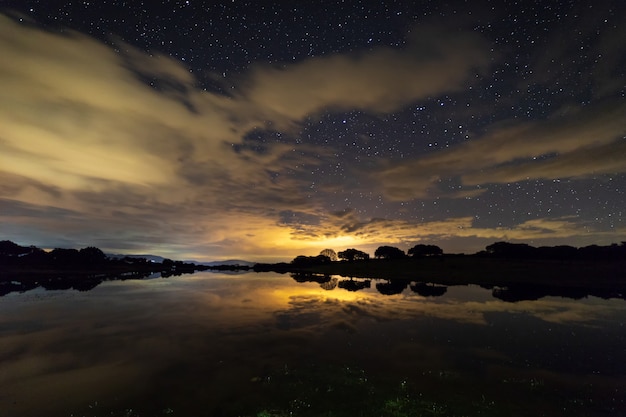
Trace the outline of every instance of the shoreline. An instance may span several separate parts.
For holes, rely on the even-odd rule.
[[[620,260],[599,261],[581,260],[547,260],[490,258],[471,256],[445,256],[411,259],[385,260],[373,259],[353,262],[341,261],[298,268],[292,267],[287,264],[274,264],[277,268],[272,269],[272,264],[265,264],[254,270],[258,272],[265,271],[321,274],[326,275],[339,275],[344,277],[412,281],[448,285],[474,284],[490,287],[531,286],[581,288],[596,288],[626,292],[626,261]]]
[[[464,285],[476,285],[496,291],[503,297],[515,302],[519,297],[538,297],[550,295],[578,298],[593,295],[603,298],[626,298],[626,260],[603,260],[599,261],[575,259],[559,260],[516,259],[485,257],[470,255],[443,255],[423,258],[406,258],[390,260],[376,259],[353,261],[339,261],[298,267],[288,263],[268,264],[257,264],[252,268],[242,268],[241,272],[272,272],[297,276],[304,280],[318,281],[322,278],[330,280],[330,276],[339,276],[350,282],[354,278],[369,280],[384,280],[394,287],[407,286],[413,283],[447,286]],[[156,272],[165,278],[202,271],[225,272],[219,268],[185,265],[178,268],[159,264],[129,265],[119,265],[104,267],[65,268],[22,266],[0,267],[0,296],[13,292],[23,292],[41,286],[47,289],[72,289],[88,291],[106,280],[146,279]]]

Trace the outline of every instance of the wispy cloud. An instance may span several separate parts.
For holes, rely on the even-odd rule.
[[[569,108],[560,110],[543,122],[516,122],[502,123],[493,127],[485,134],[461,145],[425,156],[382,168],[372,174],[373,179],[379,182],[388,198],[403,201],[442,194],[438,187],[439,180],[450,178],[459,178],[464,186],[471,187],[479,185],[539,179],[578,178],[601,174],[626,172],[626,160],[623,156],[625,148],[623,141],[626,134],[626,105],[621,101],[608,101],[580,108]],[[475,188],[461,189],[451,197],[465,197],[472,193],[484,192]]]
[[[473,33],[447,33],[440,28],[431,27],[413,30],[406,47],[401,49],[377,48],[364,52],[342,55],[338,54],[308,59],[296,64],[281,67],[255,66],[244,81],[243,97],[259,108],[272,110],[276,115],[278,123],[283,117],[289,122],[297,121],[308,115],[315,114],[325,109],[348,110],[358,109],[375,113],[389,113],[426,96],[462,90],[478,75],[484,73],[489,66],[493,54],[489,52],[489,46],[484,39]]]
[[[607,232],[599,229],[592,223],[583,220],[575,216],[568,216],[556,218],[538,218],[507,226],[487,227],[480,224],[471,216],[445,218],[441,220],[422,221],[376,218],[362,219],[355,210],[346,210],[339,212],[322,214],[313,221],[300,222],[296,225],[289,225],[292,239],[313,242],[326,241],[335,242],[343,248],[355,245],[363,249],[372,250],[382,244],[392,244],[407,248],[419,242],[437,242],[443,246],[447,246],[449,240],[461,238],[470,238],[481,241],[487,239],[492,241],[499,240],[534,242],[555,241],[585,234],[590,238],[598,241],[607,236],[613,236],[615,232]],[[341,236],[352,236],[350,241],[342,241]]]

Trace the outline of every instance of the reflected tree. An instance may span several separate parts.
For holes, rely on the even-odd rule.
[[[335,289],[338,285],[338,278],[334,277],[329,280],[329,281],[322,283],[320,283],[320,287],[325,290],[331,290]]]
[[[538,286],[536,285],[518,285],[507,287],[499,287],[493,288],[492,293],[493,297],[508,302],[515,302],[533,300],[537,300],[549,296],[567,297],[573,299],[581,299],[592,295],[604,298],[611,298],[615,293],[610,291],[602,290],[596,291],[591,289],[564,287]]]
[[[408,282],[403,280],[388,280],[387,282],[381,283],[376,283],[376,288],[381,294],[388,295],[393,295],[402,293],[408,286]]]
[[[422,281],[410,286],[411,290],[416,293],[424,297],[436,297],[444,295],[447,291],[447,286],[431,284],[423,283]]]
[[[291,277],[297,282],[301,283],[308,282],[313,282],[323,284],[331,281],[331,275],[326,275],[311,273],[306,273],[298,272],[296,273],[290,273]]]
[[[347,280],[342,280],[338,282],[338,287],[353,292],[365,289],[371,287],[371,280],[360,280],[358,281],[351,278]]]

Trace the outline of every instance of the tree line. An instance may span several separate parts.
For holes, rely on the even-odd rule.
[[[343,251],[337,252],[332,249],[325,249],[321,251],[319,255],[311,256],[299,255],[291,261],[291,265],[297,267],[304,267],[316,265],[321,265],[340,260],[349,262],[370,260],[370,255],[363,251],[354,248],[350,248]],[[411,248],[405,253],[402,249],[390,246],[381,246],[376,249],[374,256],[377,259],[393,260],[409,257],[417,258],[443,255],[443,250],[436,245],[418,244]]]
[[[80,249],[56,248],[48,252],[35,246],[22,246],[8,240],[0,241],[0,267],[12,267],[20,269],[28,268],[38,270],[98,270],[115,269],[169,271],[191,271],[204,268],[195,264],[172,260],[167,258],[160,262],[153,262],[141,257],[132,257],[110,258],[99,248],[91,246]]]
[[[11,241],[0,241],[0,266],[6,266],[60,269],[96,269],[116,266],[137,269],[190,270],[208,269],[191,263],[166,259],[159,263],[151,262],[144,258],[128,257],[113,259],[106,256],[101,249],[91,246],[79,249],[56,248],[50,251],[45,251],[35,246],[21,246]],[[536,247],[523,243],[513,243],[501,241],[486,246],[484,250],[469,256],[506,259],[561,260],[626,260],[626,242],[604,246],[592,245],[578,248],[566,245]],[[289,263],[272,264],[273,268],[267,270],[276,270],[276,265],[286,270],[325,264],[336,261],[354,262],[370,260],[370,254],[354,248],[350,248],[337,252],[332,249],[325,249],[315,256],[299,255]],[[379,246],[374,253],[375,260],[394,260],[410,258],[442,257],[446,255],[439,246],[431,244],[417,244],[405,251],[395,246]],[[256,264],[253,270],[266,270],[270,265]]]
[[[477,253],[476,256],[499,258],[519,259],[556,260],[573,260],[577,259],[586,260],[594,260],[598,261],[603,260],[609,261],[616,260],[626,260],[626,240],[620,244],[614,243],[606,246],[592,245],[578,248],[566,245],[536,247],[523,243],[497,242],[486,247],[484,251]]]
[[[592,245],[578,248],[566,245],[536,247],[523,243],[513,243],[500,241],[489,245],[484,250],[468,256],[506,259],[551,260],[626,260],[626,242],[606,246]],[[296,267],[304,267],[325,264],[339,260],[349,262],[371,260],[368,253],[352,248],[337,252],[332,249],[323,249],[319,255],[311,256],[299,255],[291,261],[290,265]],[[445,252],[438,246],[431,244],[417,244],[405,251],[395,246],[379,246],[374,253],[375,259],[384,260],[395,260],[407,258],[443,257]]]

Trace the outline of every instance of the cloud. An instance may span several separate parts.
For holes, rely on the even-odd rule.
[[[111,46],[72,30],[47,31],[0,14],[0,92],[0,198],[6,203],[29,208],[20,216],[2,213],[0,224],[41,229],[48,242],[85,241],[79,229],[84,226],[94,241],[112,242],[114,236],[159,250],[159,241],[211,250],[272,254],[279,250],[293,251],[291,228],[303,234],[295,225],[280,225],[281,213],[291,210],[306,219],[324,212],[322,199],[309,192],[310,183],[304,179],[311,167],[335,157],[329,150],[300,143],[265,143],[261,149],[249,146],[248,133],[298,125],[303,119],[324,109],[337,110],[358,109],[374,113],[393,111],[424,97],[462,89],[478,73],[484,72],[490,62],[489,47],[477,34],[447,33],[430,28],[414,32],[406,48],[379,48],[346,55],[338,54],[308,59],[279,68],[255,64],[240,76],[230,97],[200,89],[194,76],[182,63],[163,55],[141,51],[114,38]],[[68,218],[58,213],[72,213],[74,225],[68,227]],[[51,217],[40,214],[50,209]]]
[[[430,27],[413,31],[406,48],[398,49],[380,47],[370,51],[348,54],[337,54],[313,58],[282,67],[254,65],[244,84],[242,96],[258,107],[272,110],[276,115],[289,121],[296,121],[325,109],[342,110],[358,109],[374,113],[391,113],[421,98],[465,89],[473,77],[486,71],[491,61],[489,47],[484,39],[473,33],[452,33]]]
[[[3,93],[0,102],[2,111],[0,132],[3,170],[39,181],[73,189],[95,186],[94,179],[148,185],[168,183],[172,168],[161,163],[162,159],[141,145],[141,138],[150,133],[144,127],[152,123],[163,125],[158,119],[168,113],[176,118],[176,114],[184,114],[177,104],[162,99],[137,83],[129,72],[124,69],[120,57],[110,48],[94,40],[75,33],[57,35],[20,25],[8,18],[1,17],[0,43],[6,59],[0,65]]]
[[[539,122],[516,122],[502,123],[493,127],[483,136],[448,149],[401,163],[394,162],[393,166],[383,166],[372,174],[373,179],[381,184],[387,198],[402,201],[442,194],[438,187],[440,180],[450,178],[460,178],[462,185],[469,187],[492,183],[504,183],[522,180],[564,178],[578,178],[601,174],[626,172],[626,164],[621,156],[624,150],[623,138],[626,134],[626,105],[620,101],[606,101],[581,108],[566,108],[554,113],[550,118]],[[469,193],[482,191],[469,188],[450,195],[454,197],[465,197]]]
[[[575,216],[569,216],[554,218],[538,218],[505,227],[484,227],[476,223],[475,218],[471,216],[453,217],[428,221],[416,221],[397,219],[375,218],[363,219],[353,210],[347,209],[340,212],[319,214],[316,221],[307,220],[296,225],[290,224],[291,239],[309,242],[331,242],[339,249],[357,246],[363,250],[372,251],[380,245],[389,244],[407,248],[419,242],[436,242],[443,246],[453,239],[467,239],[521,241],[552,241],[571,238],[583,234],[598,241],[615,236],[615,231],[608,232],[600,230],[593,223],[585,221]],[[344,238],[350,235],[350,239]]]
[[[248,178],[260,178],[266,165],[270,164],[279,170],[294,164],[293,149],[280,145],[268,145],[266,154],[262,155],[247,151],[236,152],[232,145],[242,143],[245,133],[264,124],[264,120],[247,117],[245,111],[249,106],[226,97],[197,89],[188,70],[178,62],[163,56],[146,54],[123,44],[113,48],[75,32],[56,34],[21,25],[2,16],[0,39],[5,58],[0,65],[3,93],[1,99],[0,147],[3,171],[68,190],[88,190],[101,192],[120,183],[135,186],[135,192],[158,196],[162,201],[183,200],[189,196],[180,194],[186,185],[211,184],[210,191],[222,191],[220,184],[247,186]],[[177,88],[155,89],[145,82],[150,78]],[[311,148],[302,146],[298,155],[312,163]]]
[[[463,176],[463,181],[467,184],[482,184],[494,182],[495,177],[499,183],[510,183],[532,179],[582,178],[591,176],[626,172],[626,141],[623,141],[586,149],[585,148],[539,161],[528,162],[482,170],[481,172],[473,172]]]

